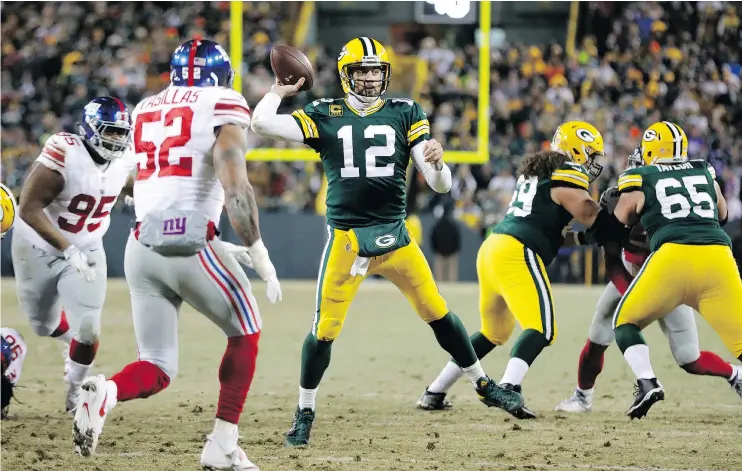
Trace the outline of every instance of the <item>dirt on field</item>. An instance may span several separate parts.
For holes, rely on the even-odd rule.
[[[312,282],[283,283],[284,303],[273,307],[265,301],[263,284],[254,282],[264,321],[258,369],[240,425],[241,445],[261,470],[351,470],[580,470],[637,471],[742,470],[742,402],[722,379],[690,376],[675,366],[664,337],[655,325],[646,330],[655,370],[666,389],[666,400],[654,406],[645,420],[631,421],[623,414],[633,398],[633,375],[615,346],[608,350],[604,371],[598,381],[593,412],[582,416],[552,412],[555,405],[574,391],[577,364],[600,288],[555,287],[555,299],[559,338],[532,367],[523,385],[527,404],[539,414],[538,420],[518,421],[500,410],[483,407],[465,379],[453,389],[454,410],[434,413],[415,410],[415,401],[449,358],[438,347],[432,332],[416,316],[402,295],[388,282],[366,282],[352,306],[342,334],[333,347],[333,361],[318,391],[317,416],[309,449],[285,449],[282,445],[297,403],[300,347],[312,321],[315,287]],[[30,347],[17,395],[22,404],[11,403],[11,420],[2,421],[2,471],[69,470],[81,471],[196,470],[204,438],[212,429],[218,391],[218,366],[226,343],[221,332],[188,307],[181,312],[179,373],[167,390],[151,398],[117,405],[109,416],[95,456],[87,460],[73,454],[72,419],[64,414],[63,362],[59,342],[34,336],[18,306],[13,279],[2,279],[2,325],[20,330]],[[127,287],[121,280],[109,282],[101,344],[94,372],[111,375],[136,358]],[[441,291],[472,333],[479,325],[476,285],[443,285]],[[486,372],[499,381],[515,336],[505,347],[498,348],[483,362]],[[731,356],[700,316],[698,320],[702,347],[730,360]]]

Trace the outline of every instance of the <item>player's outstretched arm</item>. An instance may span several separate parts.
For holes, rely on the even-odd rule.
[[[418,143],[411,151],[414,162],[417,168],[423,175],[428,185],[435,191],[439,193],[446,193],[451,190],[452,182],[452,177],[450,169],[443,161],[443,150],[441,144],[434,139]]]
[[[601,244],[613,240],[622,240],[625,230],[625,226],[599,204],[592,199],[586,190],[570,187],[556,187],[551,190],[551,195],[554,202],[562,206],[578,221],[590,230],[596,241]]]
[[[19,212],[21,219],[37,232],[45,241],[62,253],[72,245],[55,226],[43,211],[48,206],[52,203],[63,190],[65,186],[64,177],[59,173],[37,162],[32,168],[23,185],[20,197]]]
[[[233,227],[238,236],[247,247],[247,251],[252,261],[252,266],[258,274],[268,285],[268,298],[273,303],[282,298],[281,291],[276,272],[260,235],[258,209],[253,188],[248,179],[245,155],[247,148],[247,137],[244,128],[237,125],[228,124],[220,127],[218,135],[212,152],[215,171],[225,191],[225,204],[228,216]]]
[[[295,94],[305,81],[302,77],[295,85],[281,85],[278,81],[271,87],[271,91],[264,96],[253,111],[251,126],[251,131],[268,138],[286,140],[299,143],[304,143],[304,135],[300,127],[292,116],[287,114],[277,114],[277,111],[283,97]]]

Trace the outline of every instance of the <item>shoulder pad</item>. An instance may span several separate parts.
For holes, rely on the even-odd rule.
[[[41,151],[39,158],[51,168],[55,169],[64,168],[69,155],[77,148],[80,150],[85,149],[81,138],[76,135],[68,133],[58,133],[49,137]]]
[[[567,162],[552,172],[551,179],[554,182],[558,182],[563,185],[575,187],[587,190],[589,188],[590,180],[586,169],[581,165],[570,162]]]
[[[393,106],[408,106],[410,107],[419,106],[414,100],[407,98],[389,98],[391,99],[387,99],[387,102],[391,104]]]
[[[304,112],[314,114],[320,116],[330,116],[330,105],[341,105],[344,101],[341,99],[337,99],[321,98],[308,103],[304,108]]]
[[[710,174],[713,180],[716,180],[716,171],[712,164],[705,160],[697,159],[689,160],[689,163],[695,168],[702,169],[706,169]]]
[[[642,188],[643,181],[642,174],[646,172],[647,167],[640,167],[638,168],[630,169],[621,174],[618,180],[618,188],[619,192],[625,192],[639,190]]]

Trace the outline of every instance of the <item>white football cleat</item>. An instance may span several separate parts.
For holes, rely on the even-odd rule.
[[[116,397],[109,398],[108,384],[104,375],[100,374],[96,376],[86,378],[82,383],[79,404],[76,410],[73,428],[75,451],[82,456],[88,457],[94,454],[106,418],[116,401]]]
[[[590,412],[592,407],[592,394],[586,395],[576,389],[571,397],[562,401],[555,409],[556,411],[560,411],[576,413],[581,413]]]
[[[244,451],[237,444],[239,438],[238,433],[237,425],[229,423],[220,419],[216,419],[216,424],[213,432],[206,437],[207,440],[202,452],[200,460],[201,466],[208,469],[217,470],[250,471],[259,471],[258,466],[251,462]]]
[[[734,366],[735,371],[736,375],[730,381],[729,379],[729,383],[733,390],[742,398],[742,367]]]

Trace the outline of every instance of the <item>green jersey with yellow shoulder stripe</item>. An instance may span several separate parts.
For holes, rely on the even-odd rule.
[[[692,245],[731,245],[731,240],[721,227],[719,223],[716,192],[714,182],[716,177],[715,170],[707,161],[693,160],[675,164],[657,164],[628,170],[619,177],[618,188],[621,193],[640,191],[644,192],[645,200],[640,216],[641,225],[646,229],[651,251],[656,251],[663,243],[672,243]]]
[[[363,111],[354,109],[346,99],[319,99],[292,114],[304,133],[304,143],[319,153],[328,183],[326,200],[328,225],[344,230],[360,227],[366,227],[403,220],[406,216],[406,173],[410,160],[411,148],[429,139],[430,133],[428,120],[420,105],[409,99],[390,99],[382,100]]]
[[[553,201],[550,189],[563,186],[587,191],[589,187],[589,178],[587,170],[581,165],[567,162],[553,172],[549,178],[528,177],[520,176],[517,182],[515,191],[505,216],[502,221],[495,226],[491,233],[510,235],[538,254],[545,265],[549,265],[564,242],[563,230],[573,218],[567,210]]]

